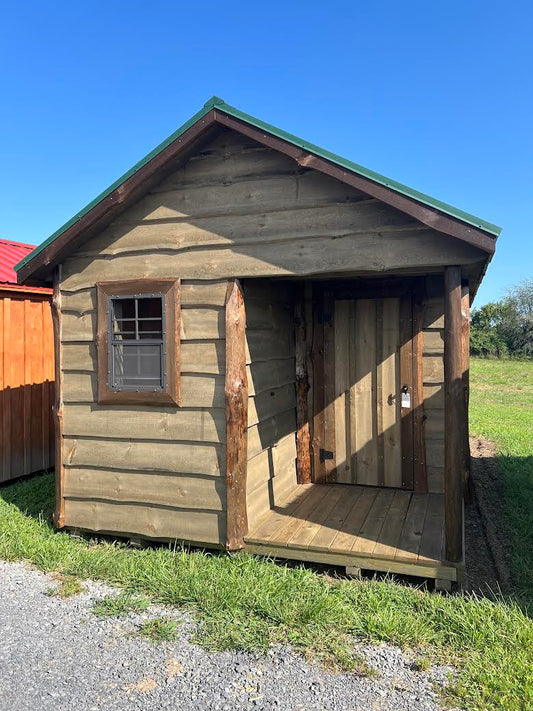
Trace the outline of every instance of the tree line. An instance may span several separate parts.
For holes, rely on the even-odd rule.
[[[527,279],[508,291],[507,295],[499,301],[490,302],[478,308],[472,309],[471,318],[471,332],[470,351],[472,355],[491,357],[518,357],[533,358],[533,279]]]

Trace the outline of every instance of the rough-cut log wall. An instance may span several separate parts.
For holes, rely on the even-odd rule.
[[[296,485],[296,390],[294,306],[292,288],[286,284],[260,280],[245,282],[245,301],[247,317],[247,341],[249,369],[250,404],[248,422],[248,472],[247,495],[248,518],[251,528],[273,506],[279,504]],[[269,350],[264,347],[265,341],[271,344]]]

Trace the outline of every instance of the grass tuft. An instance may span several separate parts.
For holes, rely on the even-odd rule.
[[[100,617],[121,617],[133,612],[138,612],[146,610],[150,604],[150,598],[129,592],[123,591],[116,596],[110,595],[105,597],[95,603],[93,607],[93,612]]]
[[[173,641],[177,638],[178,623],[170,618],[166,617],[156,619],[147,621],[143,623],[139,631],[140,635],[145,637],[154,643],[169,641]]]
[[[51,587],[46,590],[46,594],[51,597],[60,597],[65,599],[81,593],[85,591],[85,589],[79,580],[73,576],[60,577],[59,585],[56,587]]]

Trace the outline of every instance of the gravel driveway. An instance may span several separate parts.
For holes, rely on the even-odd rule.
[[[434,684],[445,684],[449,670],[435,667],[428,673],[414,670],[411,657],[397,649],[383,645],[361,646],[357,649],[380,674],[375,679],[352,674],[334,674],[309,664],[285,648],[272,649],[265,655],[232,652],[210,653],[190,643],[189,636],[194,626],[191,620],[178,612],[164,611],[182,622],[177,641],[154,644],[134,634],[144,620],[163,615],[161,608],[153,607],[122,619],[101,619],[92,612],[93,602],[114,590],[98,583],[84,583],[86,592],[66,600],[48,596],[45,591],[58,583],[52,578],[22,564],[0,562],[0,710],[5,711],[74,709],[78,711],[152,709],[256,709],[309,710],[322,709],[378,711],[432,711],[441,708]]]

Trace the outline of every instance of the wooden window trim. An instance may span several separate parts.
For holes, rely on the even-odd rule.
[[[172,406],[177,407],[181,406],[180,380],[180,322],[181,316],[180,293],[180,279],[138,279],[96,283],[97,295],[97,364],[98,404]],[[163,294],[165,301],[166,325],[166,356],[167,372],[165,389],[157,392],[141,391],[111,390],[108,381],[108,351],[109,342],[108,331],[107,302],[109,296],[127,296],[137,294],[151,294],[154,293]]]

